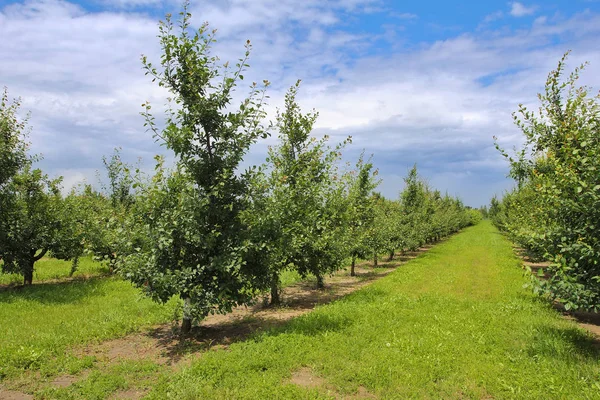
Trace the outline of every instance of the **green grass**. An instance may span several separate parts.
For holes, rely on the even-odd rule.
[[[522,287],[525,280],[507,241],[487,221],[461,233],[407,264],[387,277],[335,303],[321,307],[282,328],[261,334],[250,340],[234,344],[226,351],[208,352],[192,365],[175,375],[165,376],[149,395],[151,399],[175,398],[182,399],[330,398],[355,394],[359,389],[381,398],[545,398],[600,398],[600,355],[592,337],[571,322],[563,319],[548,305],[535,298]],[[289,383],[292,372],[306,367],[325,382],[318,387],[308,388]]]
[[[152,324],[167,322],[172,318],[176,302],[172,301],[165,306],[159,305],[144,297],[131,284],[116,277],[110,278],[103,277],[80,281],[42,283],[28,287],[0,291],[0,377],[13,378],[27,370],[39,370],[44,375],[56,375],[62,373],[74,373],[91,365],[94,359],[84,356],[78,357],[66,351],[70,347],[110,338],[118,337]]]
[[[127,360],[106,364],[65,350],[75,345],[117,336],[170,317],[173,306],[160,307],[143,298],[127,283],[114,278],[58,284],[43,284],[18,291],[0,292],[0,328],[0,366],[15,389],[23,368],[40,369],[43,377],[82,372],[76,382],[65,388],[24,384],[24,390],[44,399],[105,399],[122,391],[151,389],[146,397],[150,399],[249,399],[266,398],[315,399],[375,396],[379,398],[492,398],[571,399],[600,398],[600,352],[597,339],[563,318],[550,306],[532,295],[522,284],[527,282],[507,240],[486,221],[447,240],[378,281],[334,303],[323,306],[279,328],[257,334],[248,340],[234,343],[228,349],[205,351],[195,357],[191,365],[174,369],[148,360]],[[309,371],[316,383],[313,387],[298,386],[289,380],[298,370]],[[290,273],[281,279],[285,286],[300,278]]]
[[[60,280],[68,277],[71,270],[72,263],[69,261],[58,260],[50,257],[45,257],[35,263],[34,279],[33,280],[34,284],[38,282],[43,282],[51,280]],[[92,257],[82,257],[79,261],[79,265],[77,270],[72,277],[76,278],[94,276],[106,274],[109,272],[107,267],[100,263],[92,260]],[[16,274],[0,274],[0,285],[18,285],[23,283],[23,276]]]
[[[282,287],[290,286],[291,285],[302,280],[302,278],[298,272],[290,270],[285,270],[281,273],[280,278],[280,283]]]

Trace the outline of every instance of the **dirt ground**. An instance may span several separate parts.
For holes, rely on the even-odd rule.
[[[255,333],[282,325],[293,318],[312,311],[316,306],[334,301],[390,273],[398,267],[428,250],[433,246],[426,246],[417,251],[395,256],[393,261],[379,260],[378,267],[374,268],[370,262],[360,263],[355,267],[357,277],[351,277],[349,267],[325,279],[325,289],[317,290],[314,282],[301,281],[284,288],[281,293],[281,306],[271,308],[268,304],[268,296],[257,299],[256,305],[237,307],[229,314],[208,316],[199,326],[194,327],[191,334],[185,337],[180,336],[179,327],[169,324],[155,326],[148,330],[123,337],[73,349],[73,353],[78,356],[95,356],[100,368],[106,368],[126,360],[136,360],[145,359],[176,370],[189,364],[206,350],[227,348],[231,344],[245,339]],[[309,370],[300,370],[293,374],[291,382],[301,386],[311,387],[324,383]],[[77,375],[66,375],[53,378],[49,385],[59,388],[63,388],[83,379],[89,374],[89,370]],[[0,400],[31,400],[34,396],[13,390],[9,390],[0,385]],[[134,389],[115,392],[110,399],[138,399],[144,396],[146,392]],[[363,388],[349,398],[356,399],[369,399],[375,397]],[[39,388],[46,384],[39,382],[32,385]]]
[[[388,274],[402,264],[429,249],[423,247],[418,251],[395,257],[391,262],[379,261],[379,266],[374,268],[368,263],[363,263],[356,266],[356,277],[350,277],[348,268],[326,279],[325,289],[317,290],[312,282],[298,282],[283,289],[281,296],[281,307],[271,307],[267,305],[268,297],[258,299],[255,305],[238,307],[228,314],[209,315],[199,326],[194,327],[190,335],[182,339],[178,332],[179,327],[168,324],[156,326],[146,332],[134,334],[77,349],[76,355],[92,355],[104,363],[118,362],[125,359],[148,359],[161,364],[176,367],[181,363],[188,364],[194,358],[193,354],[213,348],[225,348],[235,342],[242,340],[257,332],[282,325],[293,318],[309,312],[319,305],[328,303],[340,298]]]

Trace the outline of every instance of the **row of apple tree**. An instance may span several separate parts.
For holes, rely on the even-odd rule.
[[[525,145],[513,157],[498,147],[509,161],[511,166],[510,175],[516,182],[516,187],[501,199],[493,198],[488,214],[497,227],[508,233],[515,242],[538,258],[551,261],[550,267],[545,271],[546,279],[533,280],[536,290],[548,298],[562,302],[567,309],[599,310],[600,301],[600,96],[591,94],[589,88],[576,84],[584,64],[565,77],[566,53],[556,68],[548,76],[544,93],[539,95],[541,106],[538,114],[522,106],[514,116],[516,122],[523,132]]]
[[[5,89],[0,108],[0,252],[3,272],[23,274],[25,285],[32,282],[35,262],[48,252],[57,258],[73,260],[73,272],[80,257],[89,252],[161,303],[177,295],[183,300],[183,332],[210,313],[230,311],[234,306],[250,302],[260,293],[270,290],[272,303],[279,303],[281,273],[292,268],[302,276],[315,275],[318,286],[323,286],[323,278],[350,263],[353,275],[356,260],[386,254],[391,260],[397,252],[411,250],[449,235],[482,219],[479,211],[467,209],[459,200],[431,189],[413,167],[405,179],[405,186],[397,200],[387,200],[376,192],[379,181],[372,160],[361,156],[354,166],[341,163],[342,152],[352,141],[331,145],[328,137],[317,138],[313,133],[316,112],[303,113],[296,100],[300,83],[290,88],[273,124],[265,128],[264,98],[268,83],[250,85],[250,93],[234,108],[233,92],[243,80],[251,45],[236,65],[223,64],[210,52],[215,36],[205,25],[198,30],[190,29],[190,15],[184,10],[178,23],[182,32],[176,36],[170,16],[158,26],[163,53],[159,66],[142,57],[145,72],[160,86],[170,90],[172,105],[163,125],[156,124],[149,104],[143,104],[146,125],[174,156],[174,165],[166,166],[163,157],[156,157],[156,168],[150,175],[122,161],[119,151],[104,159],[108,180],[99,191],[85,184],[64,197],[60,190],[60,179],[52,180],[34,166],[36,157],[29,154],[26,136],[28,122],[19,118],[19,100],[11,102]],[[243,170],[239,167],[251,145],[277,131],[279,141],[269,149],[265,164]]]

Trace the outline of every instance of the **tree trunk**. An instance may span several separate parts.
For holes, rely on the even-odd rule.
[[[271,282],[271,292],[270,305],[272,306],[276,306],[280,305],[280,301],[279,284],[280,283],[278,274],[274,274],[272,277]]]
[[[75,256],[72,261],[72,264],[71,269],[69,275],[69,277],[72,277],[77,270],[79,265],[79,256]]]
[[[389,254],[388,260],[386,261],[392,261],[394,259],[395,251],[393,250],[391,250]]]
[[[183,318],[181,328],[181,333],[183,334],[187,334],[191,332],[192,324],[192,320],[188,318]]]
[[[32,285],[33,276],[34,268],[34,262],[35,262],[33,257],[31,257],[27,262],[23,271],[24,283],[24,285]]]
[[[181,328],[181,332],[182,334],[186,334],[190,333],[192,327],[191,304],[191,299],[186,297],[184,299],[183,312],[183,316]]]
[[[46,253],[48,249],[44,249],[36,256],[37,249],[31,249],[29,252],[29,258],[24,266],[23,273],[24,281],[24,285],[32,285],[34,269],[34,265],[36,261],[40,260]]]
[[[376,267],[378,266],[378,257],[377,252],[374,252],[373,255],[373,266]]]
[[[322,276],[323,275],[318,274],[316,275],[317,281],[317,289],[324,289],[325,285],[324,284],[324,280]]]
[[[351,276],[356,276],[355,270],[355,266],[356,256],[354,255],[352,256],[351,271]]]

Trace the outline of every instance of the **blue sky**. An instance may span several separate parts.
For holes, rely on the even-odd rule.
[[[520,144],[522,136],[512,123],[511,113],[522,103],[536,108],[536,93],[542,90],[545,77],[565,51],[572,50],[568,65],[573,67],[584,61],[591,61],[581,82],[600,89],[600,47],[597,39],[600,32],[600,2],[591,0],[528,2],[482,1],[478,2],[354,0],[262,0],[190,1],[195,25],[207,21],[219,31],[214,51],[223,60],[235,60],[242,54],[244,41],[251,39],[253,48],[247,80],[269,79],[272,83],[268,109],[271,116],[283,102],[284,91],[298,79],[303,81],[299,102],[305,109],[316,108],[320,115],[314,134],[330,134],[334,143],[351,134],[355,142],[346,149],[346,158],[353,161],[363,149],[373,155],[383,181],[380,189],[386,196],[395,198],[402,187],[402,178],[414,163],[432,186],[462,198],[468,205],[479,206],[511,186],[506,165],[493,146],[494,134],[507,149]],[[140,104],[149,100],[160,113],[167,94],[149,82],[141,70],[140,53],[158,61],[157,22],[167,12],[179,12],[179,1],[143,0],[100,0],[83,2],[50,0],[0,1],[0,86],[7,86],[11,95],[23,97],[23,108],[31,111],[31,139],[33,151],[44,154],[41,164],[50,175],[64,175],[66,188],[84,179],[95,184],[102,157],[118,146],[132,163],[141,156],[143,165],[151,166],[153,154],[163,152],[144,129]],[[276,135],[254,146],[247,158],[248,165],[263,162],[267,145],[275,142]]]

